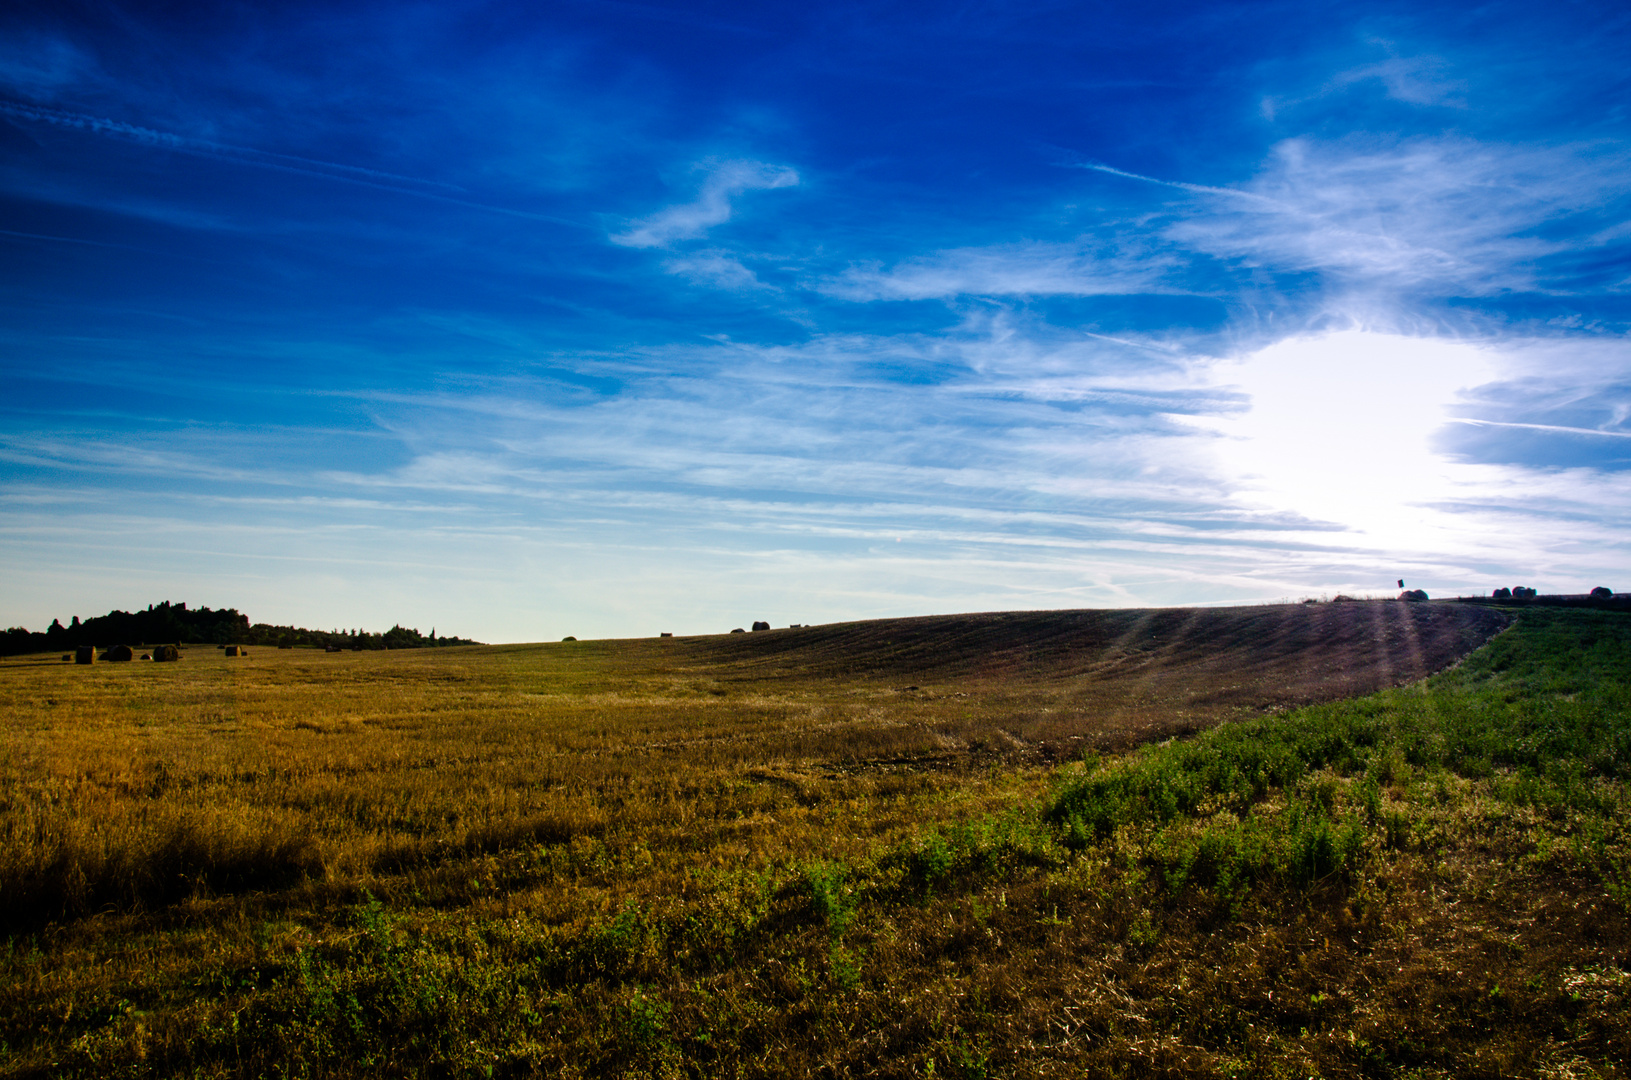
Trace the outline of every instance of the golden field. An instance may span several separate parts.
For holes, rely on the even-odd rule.
[[[1214,744],[1186,737],[1150,752],[1133,749],[1259,715],[1251,724],[1356,724],[1319,703],[1373,693],[1420,709],[1423,690],[1387,690],[1450,665],[1506,626],[1506,615],[1472,606],[1365,603],[1234,609],[945,616],[706,637],[331,654],[261,648],[238,660],[195,646],[181,663],[68,665],[53,656],[1,662],[0,900],[9,941],[0,1023],[5,1075],[546,1075],[1071,1074],[1076,1068],[1272,1076],[1309,1062],[1328,1073],[1438,1068],[1431,1045],[1409,1052],[1357,1034],[1340,1050],[1316,989],[1295,1004],[1296,1033],[1256,1024],[1231,994],[1271,995],[1325,966],[1338,993],[1331,930],[1405,944],[1438,932],[1405,881],[1487,891],[1506,864],[1449,855],[1479,830],[1523,829],[1529,856],[1573,814],[1603,825],[1600,851],[1549,843],[1530,904],[1598,879],[1604,940],[1624,938],[1624,912],[1613,901],[1617,774],[1590,765],[1591,800],[1558,812],[1496,794],[1513,763],[1466,764],[1450,746],[1418,754],[1365,736],[1330,759],[1258,768],[1222,743],[1210,758],[1266,778],[1197,795],[1168,777],[1174,807],[1129,785],[1150,769],[1201,775],[1176,757]],[[1625,1001],[1617,964],[1572,967],[1593,989],[1611,1012]],[[1492,1037],[1509,1063],[1545,1044]],[[1174,1011],[1173,1003],[1208,986],[1208,1006]],[[1424,921],[1389,926],[1390,903]],[[1116,966],[1146,970],[1145,991]],[[1491,825],[1491,806],[1520,806]]]

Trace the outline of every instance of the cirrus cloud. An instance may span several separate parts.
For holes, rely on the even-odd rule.
[[[652,215],[634,222],[628,230],[610,236],[611,241],[618,245],[639,248],[665,248],[676,241],[702,237],[710,229],[731,220],[733,212],[732,199],[748,191],[775,189],[797,185],[801,179],[793,168],[749,160],[731,160],[712,164],[696,199],[690,202],[668,207]]]

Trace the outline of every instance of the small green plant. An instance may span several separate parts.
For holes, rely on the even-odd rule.
[[[809,893],[812,910],[825,924],[833,941],[841,941],[855,913],[856,897],[848,885],[850,869],[842,863],[827,861],[812,864],[804,869],[804,880]]]
[[[835,984],[839,989],[847,991],[855,989],[861,982],[862,974],[860,962],[853,952],[839,944],[835,943],[830,947],[828,954],[829,969]]]
[[[957,1075],[967,1080],[986,1080],[990,1075],[990,1052],[988,1039],[982,1036],[970,1037],[961,1033],[953,1042],[948,1051],[949,1062]]]
[[[627,1030],[634,1045],[639,1048],[647,1048],[657,1045],[664,1035],[671,1007],[669,1003],[647,992],[644,988],[636,986],[631,993],[627,1006]]]

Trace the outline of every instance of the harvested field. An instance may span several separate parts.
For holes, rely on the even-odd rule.
[[[1505,625],[1509,616],[1486,608],[1379,602],[1219,609],[999,613],[873,621],[738,635],[362,653],[266,650],[244,660],[196,647],[178,665],[76,668],[43,658],[5,663],[0,688],[9,716],[3,774],[11,794],[0,908],[15,926],[103,911],[146,911],[203,893],[254,891],[301,880],[357,889],[426,866],[533,844],[649,828],[653,841],[754,859],[831,849],[817,807],[883,795],[904,805],[941,787],[924,773],[971,773],[938,813],[969,813],[1045,782],[1036,766],[1202,729],[1222,721],[1365,692],[1419,678],[1462,657]],[[918,812],[871,816],[857,844],[922,821]]]
[[[1202,728],[1222,720],[1367,693],[1420,679],[1460,659],[1508,624],[1508,617],[1487,609],[1372,602],[1214,609],[1101,610],[972,614],[873,621],[787,630],[745,638],[689,638],[667,647],[607,642],[607,661],[626,666],[631,676],[664,664],[727,684],[771,686],[883,685],[923,705],[949,693],[1013,706],[982,724],[959,725],[955,709],[944,710],[943,733],[963,742],[990,744],[992,730],[1030,745],[1056,749],[1062,739],[1113,750]]]
[[[178,664],[73,666],[54,657],[0,662],[0,934],[0,1075],[1083,1075],[1622,1075],[1631,897],[1623,773],[1631,768],[1626,702],[1631,626],[1617,613],[1504,612],[1473,605],[1378,602],[1211,610],[1014,613],[905,619],[705,637],[359,653],[264,649],[234,661],[196,647]]]

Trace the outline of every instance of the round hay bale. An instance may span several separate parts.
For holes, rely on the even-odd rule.
[[[101,659],[111,662],[129,662],[135,660],[136,652],[128,645],[116,645],[109,648]]]
[[[96,662],[97,654],[94,646],[78,646],[75,651],[75,662],[78,664],[92,664]]]
[[[1614,594],[1612,589],[1603,586],[1599,586],[1592,589],[1590,593],[1591,598],[1596,599],[1610,599]]]
[[[770,624],[765,621],[755,621],[752,625],[752,630],[756,632],[761,631],[768,631],[770,628]]]
[[[154,648],[152,655],[154,662],[169,662],[180,661],[180,649],[174,645],[161,645]]]
[[[734,628],[729,632],[733,634],[744,633],[747,632],[742,628]]]
[[[241,655],[240,648],[235,645],[231,645],[227,646],[224,646],[224,655],[227,657],[237,657]]]
[[[569,635],[562,638],[562,642],[576,642],[577,640],[575,636]]]

